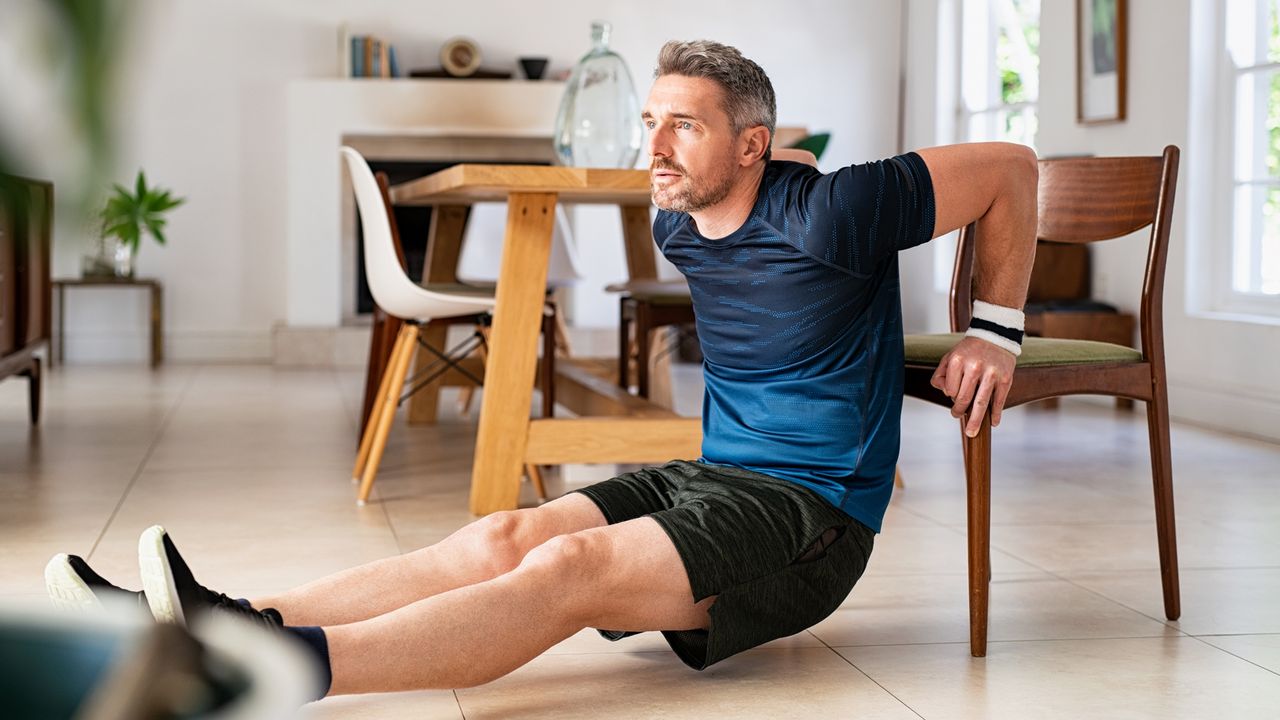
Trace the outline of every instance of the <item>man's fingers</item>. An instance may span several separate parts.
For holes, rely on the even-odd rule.
[[[992,416],[992,425],[995,426],[999,424],[1002,411],[1011,389],[1012,379],[1008,378],[1001,381],[997,384],[991,408]]]
[[[943,390],[946,395],[951,398],[955,398],[959,392],[965,376],[964,365],[962,359],[958,356],[953,355],[947,363],[947,370]]]
[[[995,373],[989,369],[982,375],[981,382],[978,387],[969,414],[967,425],[965,429],[966,434],[970,437],[976,436],[981,427],[982,420],[990,404],[995,382]]]
[[[945,356],[936,369],[931,378],[930,383],[932,386],[940,390],[944,388],[946,369],[948,362],[948,358]]]
[[[953,417],[961,417],[969,406],[982,378],[979,368],[971,364],[964,366],[962,372],[963,377],[957,392],[954,396],[954,403],[952,411]]]

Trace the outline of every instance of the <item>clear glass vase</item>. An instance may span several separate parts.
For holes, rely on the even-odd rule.
[[[624,60],[608,47],[611,26],[605,22],[595,22],[592,26],[593,47],[573,69],[560,105],[555,126],[555,150],[560,163],[567,166],[607,168],[633,168],[641,149],[642,131],[639,105],[630,73]]]

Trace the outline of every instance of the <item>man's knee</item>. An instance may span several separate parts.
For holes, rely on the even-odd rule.
[[[537,522],[529,509],[493,513],[473,523],[469,528],[469,540],[474,546],[477,556],[483,558],[493,576],[508,572],[518,566],[530,548],[534,533],[531,524]]]
[[[611,551],[611,543],[604,533],[591,530],[554,537],[529,551],[518,566],[521,571],[550,576],[554,582],[566,585],[575,585],[590,580],[603,582],[609,565],[608,558]]]

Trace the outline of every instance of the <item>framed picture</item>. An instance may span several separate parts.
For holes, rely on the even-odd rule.
[[[1076,0],[1077,110],[1077,123],[1084,124],[1119,122],[1125,120],[1127,60],[1127,0]]]

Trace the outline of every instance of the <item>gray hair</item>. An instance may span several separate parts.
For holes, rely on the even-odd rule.
[[[776,97],[768,76],[758,64],[742,55],[736,48],[708,40],[686,41],[669,41],[660,49],[654,79],[667,75],[675,75],[710,79],[723,89],[723,108],[728,116],[735,134],[751,127],[763,126],[768,130],[770,139],[763,158],[767,162],[770,158],[776,123]]]

